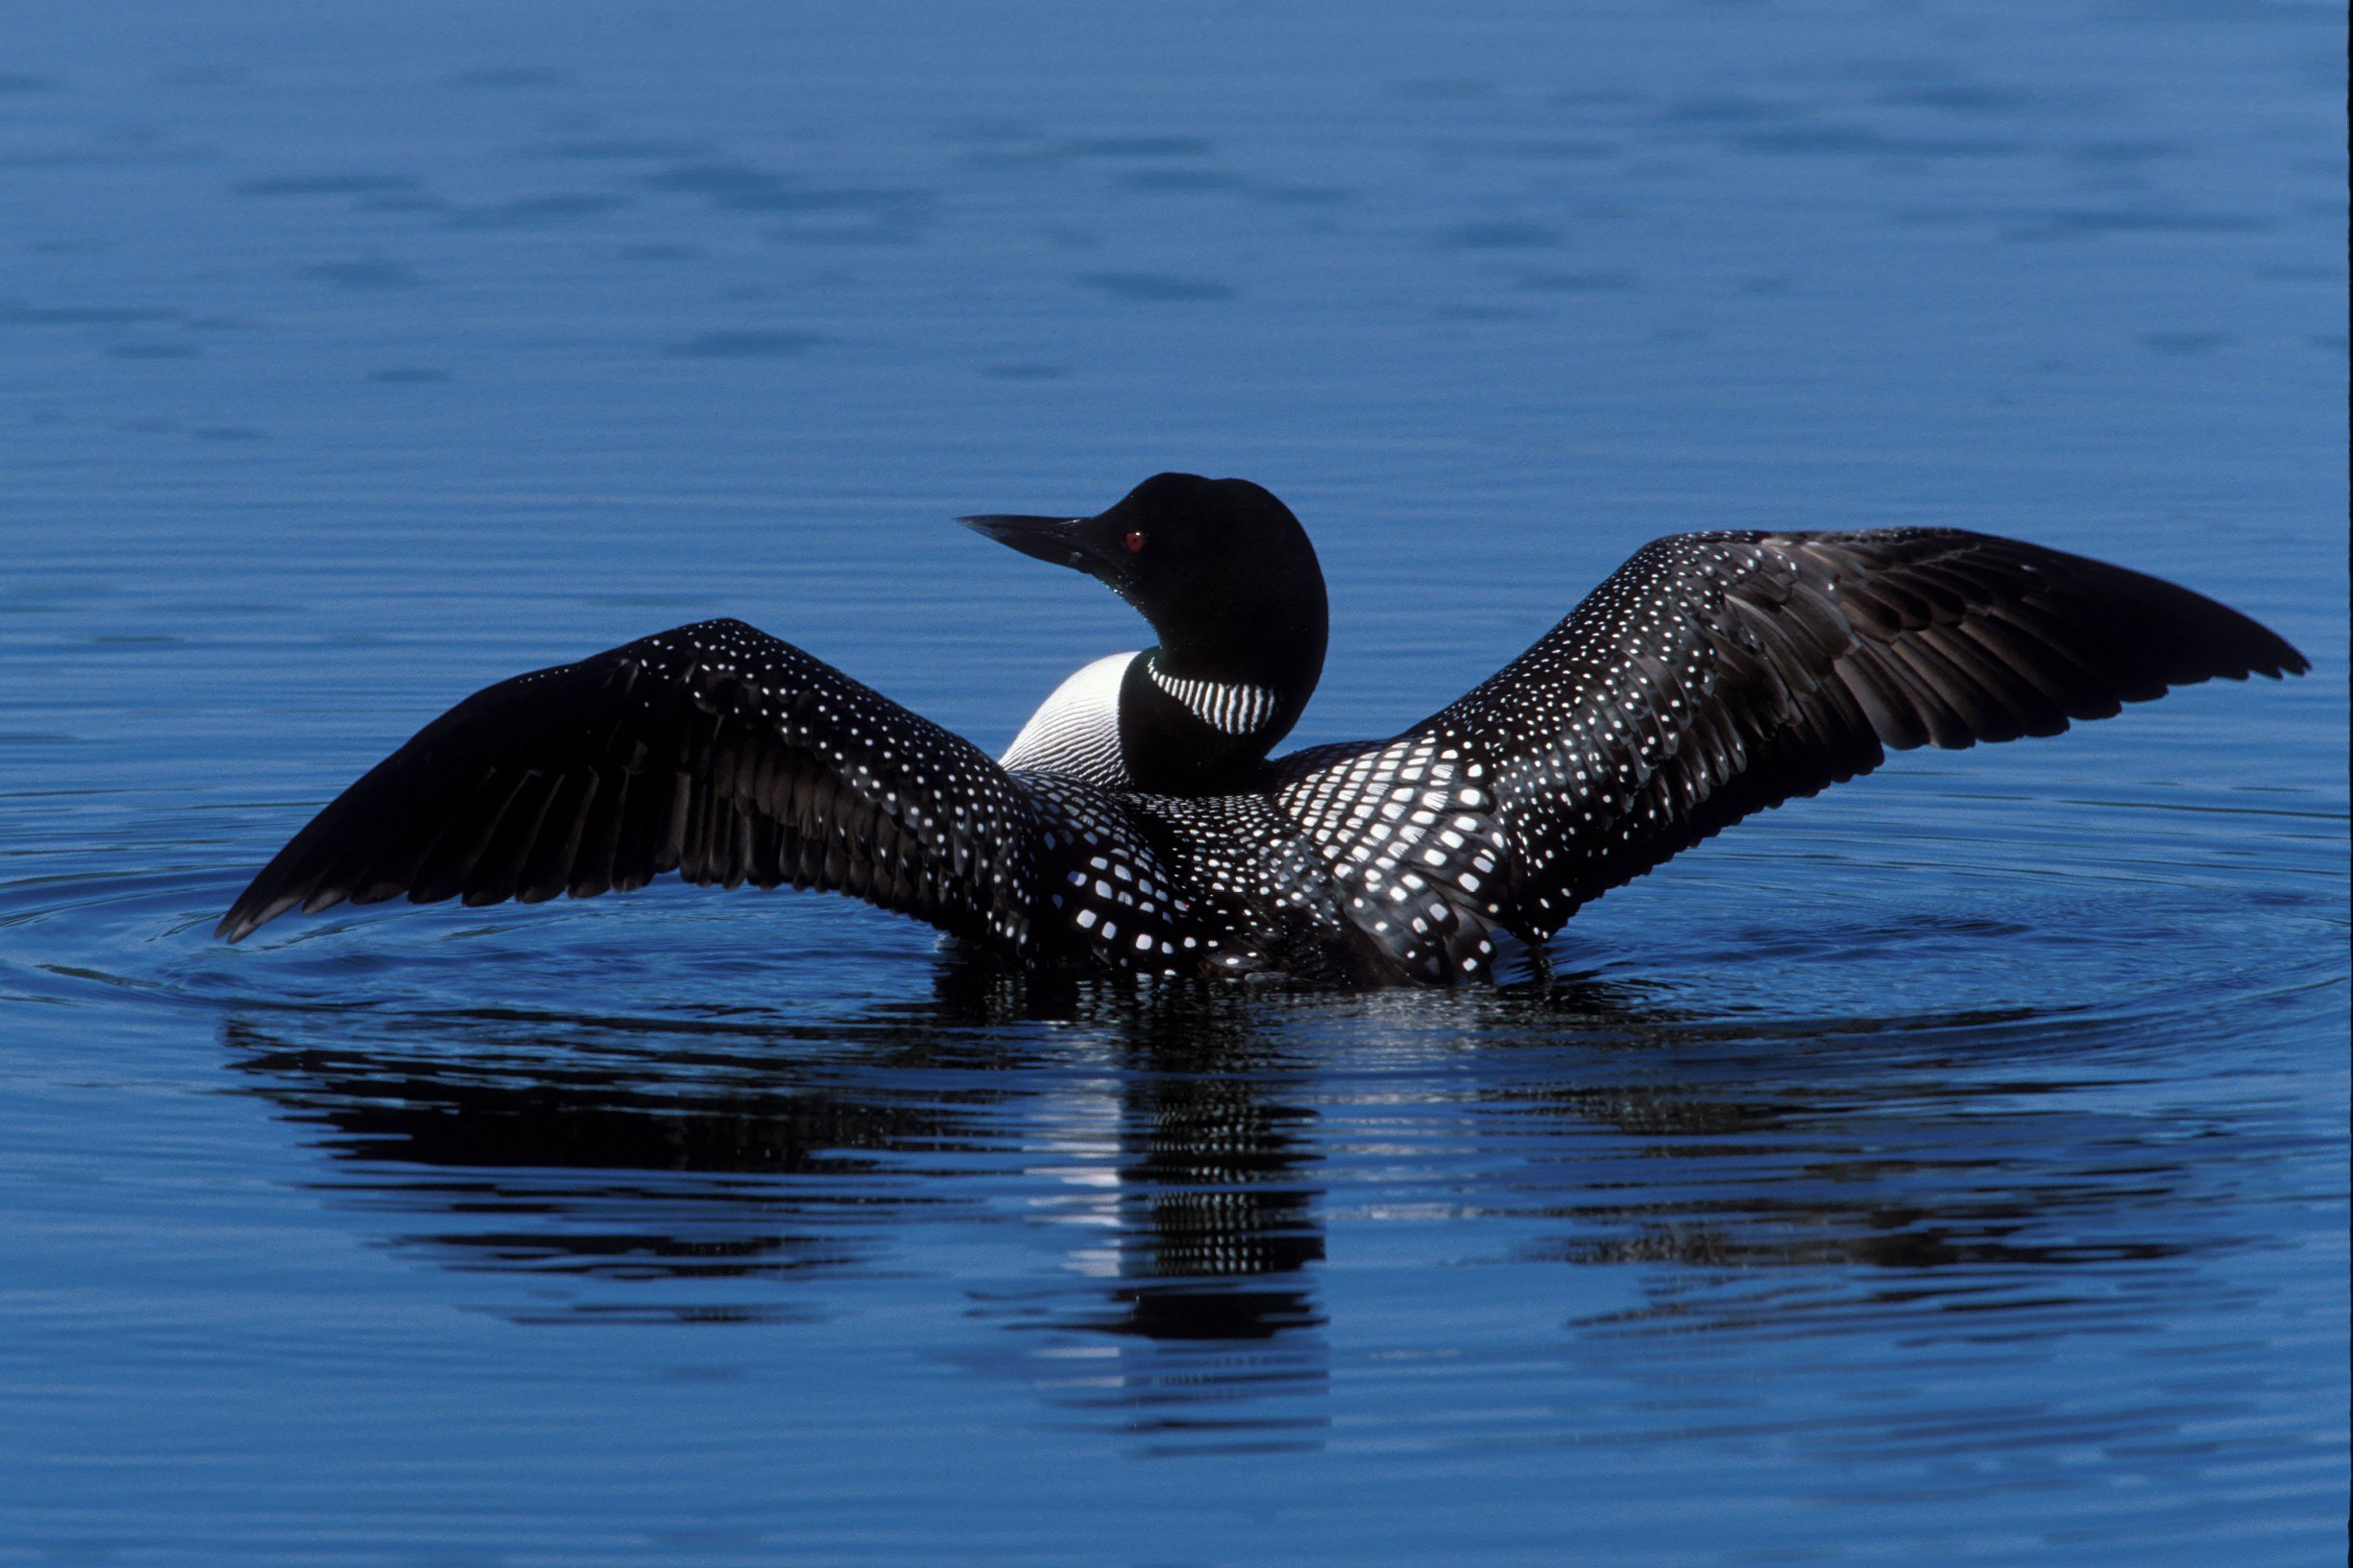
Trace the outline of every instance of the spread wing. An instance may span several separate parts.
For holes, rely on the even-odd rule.
[[[341,902],[535,901],[638,887],[670,869],[696,882],[833,889],[963,934],[1026,941],[1035,881],[1033,802],[978,749],[803,652],[742,622],[724,618],[688,626],[485,688],[437,718],[330,803],[270,861],[221,919],[215,933],[233,941],[292,907],[312,913]]]
[[[1849,533],[1711,533],[1670,537],[1646,545],[1529,652],[1415,730],[1483,762],[1515,874],[1513,927],[1546,936],[1580,905],[1755,811],[1877,768],[1888,748],[1950,747],[2049,735],[2204,679],[2305,671],[2308,662],[2278,636],[2231,609],[2155,577],[2027,543],[1955,530],[1907,529]]]
[[[1324,857],[1369,930],[1406,973],[1435,978],[1474,972],[1487,961],[1495,927],[1542,940],[1583,905],[1753,812],[1877,768],[1889,748],[1955,747],[2050,734],[2203,679],[2304,671],[2307,661],[2275,634],[2226,607],[2158,578],[2029,544],[1951,529],[1833,534],[1711,533],[1670,537],[1645,546],[1535,646],[1462,699],[1394,739],[1302,751],[1273,764],[1272,794]]]

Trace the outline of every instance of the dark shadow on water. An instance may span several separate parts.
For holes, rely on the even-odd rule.
[[[978,959],[951,956],[936,969],[931,996],[815,1026],[766,1016],[642,1020],[492,1011],[385,1019],[364,1010],[231,1018],[224,1031],[234,1070],[334,1161],[319,1187],[332,1204],[384,1217],[390,1247],[464,1273],[521,1277],[523,1299],[493,1308],[517,1322],[778,1323],[822,1315],[790,1283],[798,1276],[870,1283],[904,1277],[907,1227],[928,1223],[1020,1227],[1041,1184],[1068,1198],[1045,1223],[1076,1241],[1068,1269],[971,1291],[971,1315],[1021,1333],[1000,1359],[1057,1406],[1194,1450],[1292,1446],[1322,1417],[1266,1411],[1267,1401],[1320,1395],[1328,1376],[1310,1268],[1323,1257],[1310,1110],[1283,1094],[1301,1073],[1256,1030],[1251,998],[1035,979]],[[1071,1362],[1072,1341],[1108,1344],[1112,1364]]]
[[[1301,1135],[1312,1114],[1283,1102],[1244,998],[1030,980],[979,961],[953,958],[939,966],[932,997],[813,1026],[764,1016],[642,1020],[484,1010],[389,1018],[365,1010],[232,1017],[223,1027],[235,1069],[338,1163],[323,1188],[371,1210],[433,1214],[441,1223],[393,1239],[449,1267],[638,1284],[750,1279],[884,1266],[897,1218],[946,1206],[984,1220],[998,1172],[1018,1177],[1037,1131],[1029,1115],[1072,1095],[1072,1070],[1050,1047],[1056,1031],[1111,1050],[1120,1088],[1105,1125],[1121,1242],[1119,1278],[1085,1311],[1054,1313],[1056,1323],[1159,1339],[1266,1339],[1318,1319],[1303,1283],[1256,1291],[1245,1282],[1297,1274],[1322,1255]],[[677,1315],[712,1315],[712,1303],[693,1301]]]
[[[2002,1313],[2060,1335],[2131,1317],[2126,1296],[2188,1250],[2236,1243],[2160,1218],[2196,1183],[2182,1146],[2080,1111],[2038,1112],[2081,1083],[2051,1065],[2130,1024],[2018,1013],[1770,1023],[1694,1017],[1634,987],[1570,977],[1543,990],[1335,998],[1028,977],[969,955],[943,955],[927,994],[813,1021],[767,1008],[637,1018],[476,1009],[394,1017],[372,1008],[247,1011],[223,1026],[234,1072],[330,1158],[317,1188],[400,1252],[467,1275],[506,1278],[485,1308],[519,1322],[788,1323],[824,1317],[865,1291],[962,1291],[972,1318],[1012,1331],[984,1360],[1057,1407],[1183,1452],[1319,1442],[1330,1358],[1320,1281],[1331,1196],[1387,1162],[1441,1159],[1415,1179],[1466,1217],[1513,1238],[1499,1267],[1638,1269],[1647,1306],[1599,1316],[1562,1314],[1570,1338],[1701,1329],[1816,1334],[1897,1316],[1919,1325]],[[1046,1263],[942,1276],[920,1263],[940,1237]]]

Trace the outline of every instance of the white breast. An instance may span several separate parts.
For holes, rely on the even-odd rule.
[[[1005,768],[1056,773],[1105,787],[1127,787],[1130,784],[1119,742],[1118,707],[1121,683],[1136,653],[1128,652],[1108,656],[1088,664],[1065,680],[1028,721],[999,760]]]

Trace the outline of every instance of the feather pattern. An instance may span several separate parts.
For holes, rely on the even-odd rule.
[[[830,888],[1041,961],[1212,976],[1273,972],[1330,984],[1446,983],[1488,974],[1504,935],[1540,944],[1582,905],[1753,812],[1875,768],[1891,750],[2047,736],[2192,681],[2303,671],[2296,650],[2246,616],[2162,580],[2028,544],[1948,529],[1850,533],[1705,533],[1648,544],[1531,649],[1457,702],[1389,739],[1319,747],[1261,764],[1250,788],[1209,795],[1154,794],[1132,786],[1120,760],[1122,655],[1088,667],[1053,697],[1001,762],[818,661],[737,620],[705,621],[489,688],[435,720],[326,808],[257,876],[219,923],[232,941],[284,911],[390,899],[530,902],[637,886],[672,869],[694,882]],[[1305,697],[1232,686],[1192,693],[1148,667],[1152,680],[1213,726]]]
[[[1462,778],[1480,797],[1465,805],[1507,843],[1514,886],[1494,917],[1532,940],[1547,938],[1582,905],[1753,812],[1877,768],[1890,748],[1953,747],[2050,735],[2188,683],[2307,669],[2296,650],[2251,619],[2180,587],[2118,567],[2018,542],[1956,530],[1903,529],[1849,533],[1701,533],[1665,538],[1644,547],[1542,639],[1477,688],[1407,733],[1459,758]]]
[[[265,867],[222,919],[218,933],[233,940],[292,907],[313,912],[342,902],[462,900],[474,905],[633,888],[673,869],[692,882],[833,889],[968,935],[1023,943],[1035,899],[1037,821],[1031,797],[977,749],[797,649],[736,620],[716,620],[667,632],[579,662],[517,677],[477,693],[431,723],[331,803]]]
[[[1228,736],[1242,736],[1268,724],[1280,705],[1280,694],[1266,687],[1246,683],[1229,683],[1176,677],[1163,670],[1155,657],[1147,656],[1146,672],[1153,684],[1209,727]]]

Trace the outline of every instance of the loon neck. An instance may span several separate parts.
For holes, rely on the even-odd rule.
[[[1188,796],[1244,787],[1275,743],[1291,731],[1320,680],[1328,637],[1327,602],[1311,556],[1301,568],[1227,581],[1224,591],[1190,614],[1149,614],[1161,641],[1133,659],[1122,682],[1119,709],[1121,749],[1136,788]]]
[[[1135,788],[1172,795],[1214,794],[1244,787],[1273,746],[1291,730],[1312,694],[1321,666],[1321,649],[1312,665],[1256,663],[1225,658],[1205,669],[1198,663],[1190,670],[1163,645],[1143,651],[1130,662],[1122,681],[1118,707],[1121,752]]]

